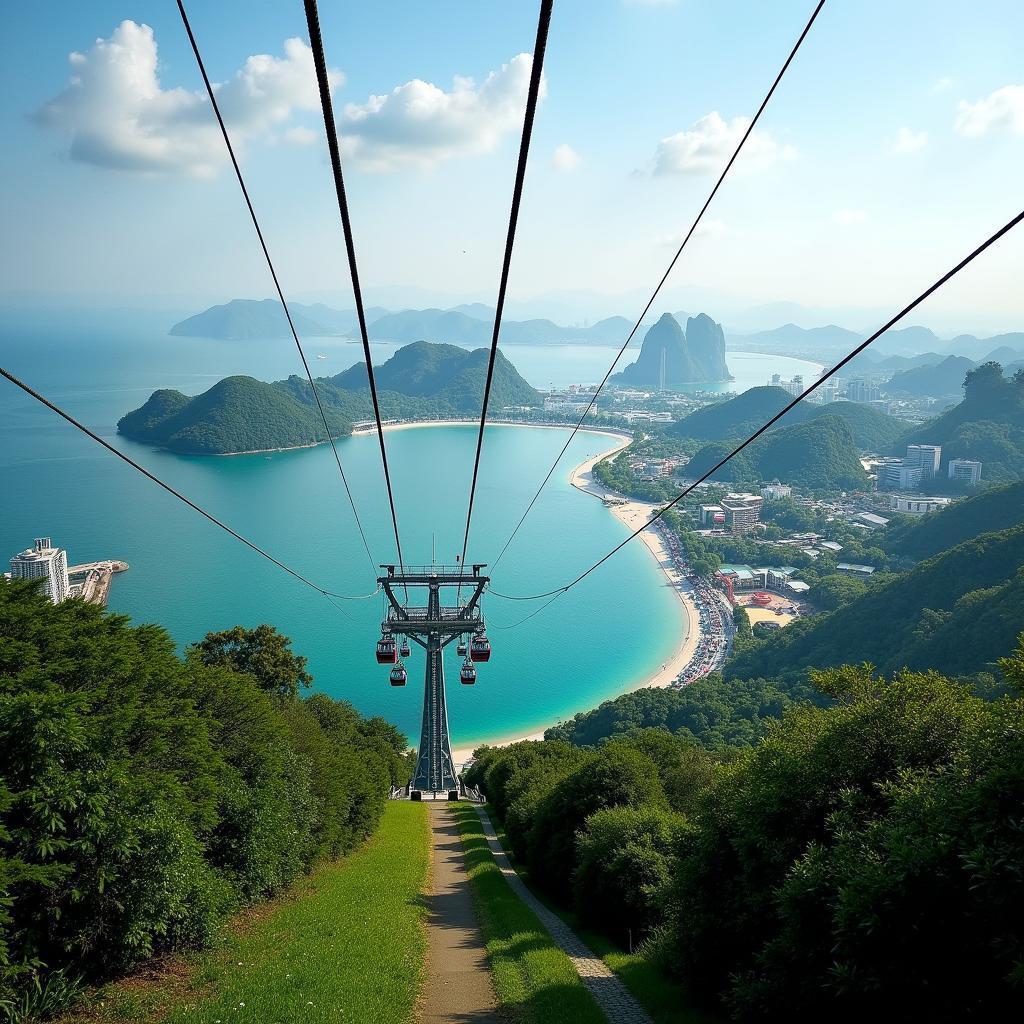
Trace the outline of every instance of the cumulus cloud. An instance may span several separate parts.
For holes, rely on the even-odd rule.
[[[928,136],[924,131],[916,132],[907,127],[900,127],[893,148],[897,154],[908,154],[916,152],[927,146]]]
[[[692,124],[691,128],[662,139],[655,154],[654,173],[659,175],[672,174],[711,173],[722,169],[751,122],[747,117],[736,117],[727,122],[717,111],[713,111]],[[769,133],[754,131],[746,143],[741,159],[748,166],[763,166],[796,157],[795,147],[778,143]]]
[[[580,164],[582,159],[579,153],[567,144],[561,144],[555,149],[552,160],[553,166],[558,170],[564,172],[570,172],[576,169]]]
[[[405,83],[384,95],[371,95],[364,104],[346,104],[338,126],[344,151],[366,170],[389,171],[408,166],[427,168],[453,156],[482,154],[493,150],[506,135],[522,127],[533,57],[523,52],[486,77],[479,86],[469,77],[455,76],[450,92],[418,78]],[[546,93],[546,81],[541,79],[541,99]]]
[[[975,137],[987,134],[991,131],[1004,129],[1016,134],[1024,134],[1024,85],[1009,85],[996,90],[974,104],[962,100],[958,105],[958,111],[954,125],[956,131],[964,136]]]
[[[865,210],[853,209],[844,209],[836,211],[833,215],[832,220],[838,224],[847,226],[860,224],[865,222],[867,216]]]
[[[182,173],[199,177],[212,176],[227,157],[205,93],[165,87],[160,82],[157,42],[150,26],[125,19],[108,39],[98,38],[88,52],[70,54],[71,78],[65,90],[38,111],[38,121],[66,132],[70,138],[69,154],[72,159],[106,168],[161,173]],[[269,136],[272,128],[283,127],[295,111],[320,108],[311,51],[303,41],[295,37],[284,42],[284,56],[252,55],[230,80],[214,87],[234,142]],[[301,130],[289,129],[280,136],[282,141],[302,143],[311,141]],[[332,88],[344,80],[339,71],[331,71]]]

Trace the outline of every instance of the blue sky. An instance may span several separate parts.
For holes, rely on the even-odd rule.
[[[808,323],[835,320],[857,328],[898,307],[1024,206],[1024,70],[1020,58],[1024,5],[1010,0],[966,4],[953,0],[830,0],[762,120],[752,151],[739,162],[679,265],[661,308],[704,310],[719,319],[769,326],[792,310],[763,304],[800,303]],[[31,5],[5,6],[0,88],[3,300],[185,308],[270,293],[270,281],[201,96],[199,77],[172,0],[50,4],[45,18]],[[547,93],[539,111],[510,289],[511,309],[577,318],[636,313],[711,185],[731,141],[758,103],[812,8],[810,1],[556,0],[546,66]],[[328,62],[341,72],[335,93],[364,286],[371,300],[399,306],[494,300],[526,82],[537,14],[535,2],[377,0],[374,4],[323,3],[321,13]],[[313,107],[301,3],[192,0],[189,15],[244,155],[244,168],[288,296],[348,302],[347,274],[319,115]],[[914,317],[946,331],[1024,329],[1024,234],[1005,241]]]

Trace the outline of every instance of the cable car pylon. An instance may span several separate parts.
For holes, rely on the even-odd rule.
[[[466,656],[460,671],[460,681],[468,685],[476,682],[476,662],[486,662],[492,652],[479,602],[490,578],[481,574],[484,564],[474,564],[470,572],[463,566],[450,567],[431,564],[421,567],[382,565],[387,574],[377,578],[387,603],[386,615],[381,624],[382,638],[377,647],[377,663],[394,665],[391,674],[392,685],[403,686],[407,674],[399,659],[396,637],[402,637],[401,652],[405,658],[411,641],[426,650],[426,662],[422,726],[415,771],[410,786],[410,797],[415,800],[444,793],[447,799],[458,799],[460,787],[452,757],[447,715],[443,661],[443,649],[456,640],[460,656]],[[456,588],[456,604],[442,604],[443,588]],[[460,599],[463,589],[470,595],[464,603]],[[425,603],[414,603],[417,594],[422,599],[425,592]],[[399,598],[396,591],[401,592],[405,600]]]

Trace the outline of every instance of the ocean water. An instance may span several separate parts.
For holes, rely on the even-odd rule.
[[[0,383],[0,560],[29,545],[35,536],[50,535],[77,563],[102,558],[125,559],[132,568],[115,579],[109,607],[138,621],[162,623],[182,647],[210,630],[269,622],[281,629],[308,660],[317,688],[395,722],[415,741],[420,721],[422,656],[409,658],[410,686],[394,689],[372,655],[383,611],[381,597],[335,607],[194,513],[7,383]],[[372,592],[376,573],[360,543],[329,449],[218,458],[172,456],[117,437],[116,420],[160,386],[196,393],[230,372],[270,379],[297,372],[297,355],[286,341],[232,343],[168,337],[161,319],[133,316],[104,322],[45,324],[7,319],[0,335],[2,363],[151,470],[295,569],[340,594]],[[451,685],[459,665],[453,652],[448,664],[450,727],[455,744],[532,731],[617,694],[662,666],[679,639],[679,604],[644,547],[631,544],[571,592],[519,627],[510,628],[537,605],[488,599],[484,605],[495,653],[474,687]],[[607,437],[580,433],[494,576],[494,589],[511,594],[539,592],[568,581],[626,536],[627,531],[598,501],[569,486],[570,468],[611,445]],[[406,562],[452,561],[460,548],[475,439],[473,427],[446,427],[393,431],[386,435]],[[568,434],[566,430],[496,426],[487,430],[469,560],[491,562]],[[375,437],[344,438],[339,447],[376,563],[396,559]],[[518,347],[509,354],[532,383],[544,387],[541,367],[559,384],[585,378],[608,354],[560,345],[551,351]],[[337,372],[357,359],[355,348],[335,339],[317,339],[309,346],[321,373]],[[756,373],[793,372],[770,358]]]

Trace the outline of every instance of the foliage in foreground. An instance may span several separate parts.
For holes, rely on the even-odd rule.
[[[429,831],[426,808],[421,804],[389,802],[375,837],[342,861],[323,863],[248,921],[243,917],[215,950],[192,956],[139,983],[134,979],[105,987],[83,1016],[92,1024],[147,1020],[176,1024],[192,1021],[300,1021],[311,1023],[346,1021],[355,1024],[403,1024],[411,1018],[421,979],[426,947],[422,891],[429,860]]]
[[[153,625],[131,627],[128,620],[77,600],[53,606],[29,584],[0,582],[0,1000],[29,990],[43,967],[93,979],[114,975],[160,952],[207,943],[227,913],[279,891],[320,858],[338,856],[359,844],[378,824],[390,784],[401,776],[404,739],[386,721],[362,719],[350,705],[319,694],[300,700],[296,689],[308,681],[304,662],[273,629],[222,635],[180,657],[166,631]],[[236,663],[247,656],[246,673]]]
[[[575,826],[575,853],[569,879],[540,875],[552,896],[575,906],[587,922],[615,933],[628,921],[634,934],[648,930],[648,955],[680,978],[688,990],[748,1021],[894,1018],[941,1020],[993,1019],[1021,997],[1024,981],[1024,696],[1024,635],[1016,653],[999,665],[1017,694],[986,702],[959,683],[932,672],[877,677],[869,666],[839,668],[816,674],[813,683],[835,701],[831,707],[793,705],[758,745],[729,759],[698,752],[666,811],[665,780],[679,775],[687,760],[671,761],[671,745],[685,742],[664,733],[656,746],[650,734],[638,733],[591,751],[574,750],[564,768],[543,753],[559,741],[483,750],[472,770],[473,780],[509,809],[510,825],[524,784],[547,787],[528,796],[539,812],[537,834],[508,834],[531,872],[551,832],[560,851],[565,827]],[[544,809],[567,812],[566,797],[573,792],[587,808],[598,794],[581,792],[582,779],[603,777],[593,764],[604,759],[605,808],[560,826]],[[627,774],[615,749],[625,744],[650,763],[646,774],[634,764]],[[615,763],[620,788],[606,784]],[[662,780],[661,791],[649,784],[651,770]]]

